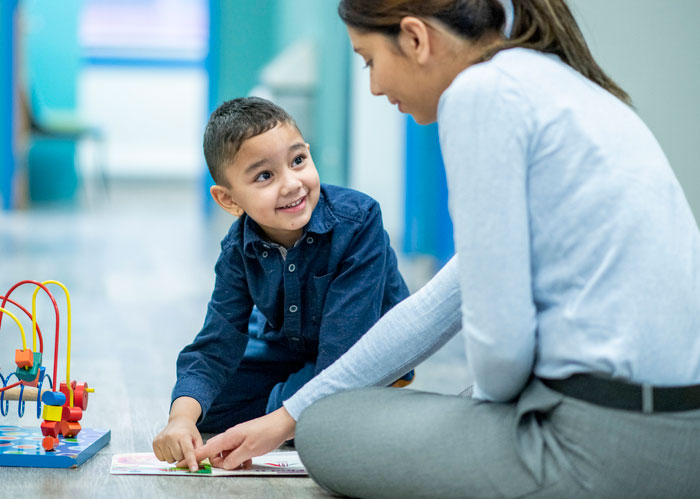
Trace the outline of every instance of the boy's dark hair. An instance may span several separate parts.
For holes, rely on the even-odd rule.
[[[266,132],[278,125],[283,123],[291,125],[298,129],[295,121],[285,110],[268,100],[258,97],[235,98],[223,103],[214,111],[210,117],[204,133],[203,147],[205,157],[209,171],[216,184],[223,185],[227,184],[224,174],[225,165],[231,162],[245,140]]]

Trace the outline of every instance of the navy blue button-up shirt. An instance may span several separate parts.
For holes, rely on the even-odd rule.
[[[171,397],[190,396],[202,405],[202,418],[218,394],[224,382],[238,367],[246,349],[249,318],[254,304],[267,321],[256,335],[262,340],[289,345],[290,360],[316,360],[316,374],[332,363],[346,351],[385,313],[409,294],[407,287],[397,268],[397,261],[383,226],[379,204],[369,196],[347,188],[324,184],[316,207],[301,239],[287,251],[286,258],[265,237],[258,225],[245,214],[235,222],[221,244],[222,250],[215,267],[216,281],[203,327],[193,342],[182,350],[177,360],[177,381]]]

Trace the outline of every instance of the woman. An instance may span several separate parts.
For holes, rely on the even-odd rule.
[[[369,66],[372,93],[385,96],[421,123],[438,122],[458,254],[426,287],[394,308],[342,358],[303,388],[277,412],[233,428],[209,441],[195,457],[213,456],[213,464],[232,468],[294,436],[296,446],[313,479],[333,493],[362,497],[686,497],[699,491],[700,421],[700,233],[681,190],[657,142],[629,105],[629,97],[596,65],[564,0],[516,0],[503,6],[498,0],[341,0],[339,8],[354,47]],[[374,388],[347,390],[370,385],[380,386],[415,366],[461,329],[475,384],[472,398]]]

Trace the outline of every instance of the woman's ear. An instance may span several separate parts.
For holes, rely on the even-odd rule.
[[[229,189],[220,185],[214,185],[210,187],[210,193],[215,202],[226,211],[239,218],[244,212],[242,208],[235,202]]]
[[[400,31],[398,37],[399,46],[404,54],[410,57],[420,64],[424,64],[428,61],[431,51],[429,31],[429,27],[422,19],[412,16],[405,16],[400,23]]]

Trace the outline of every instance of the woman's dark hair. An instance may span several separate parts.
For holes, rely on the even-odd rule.
[[[363,32],[377,32],[392,36],[399,35],[401,19],[407,16],[437,19],[456,33],[469,40],[478,41],[487,35],[502,31],[505,21],[505,11],[499,0],[341,0],[338,9],[339,15],[346,25]],[[608,76],[595,61],[577,24],[565,0],[513,0],[514,20],[510,37],[487,52],[482,60],[488,60],[501,50],[517,47],[527,48],[558,55],[562,60],[586,77],[628,104],[632,104],[629,95]]]
[[[226,164],[232,161],[245,140],[266,132],[280,124],[286,123],[298,129],[294,120],[285,110],[268,100],[256,97],[235,98],[223,103],[212,113],[205,130],[203,144],[205,158],[211,175],[215,182],[220,185],[227,185],[224,173]]]

